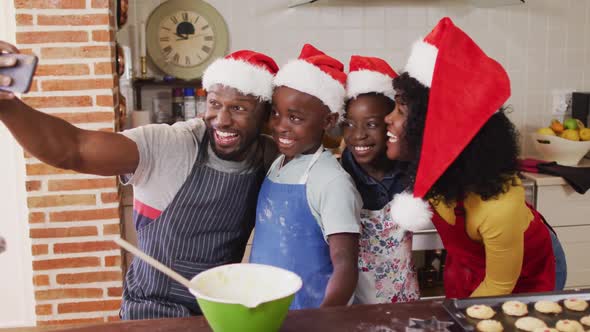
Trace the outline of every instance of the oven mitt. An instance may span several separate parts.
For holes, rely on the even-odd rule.
[[[564,166],[560,165],[555,162],[548,163],[539,163],[537,167],[540,173],[544,173],[559,176],[563,178],[574,190],[580,194],[585,194],[590,188],[590,167],[576,167]]]

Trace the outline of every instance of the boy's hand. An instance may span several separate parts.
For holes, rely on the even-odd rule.
[[[14,46],[6,42],[0,41],[0,53],[19,53],[18,49]],[[11,57],[6,56],[4,57],[0,57],[0,68],[5,67],[10,67],[16,65],[16,57]],[[14,93],[0,90],[0,100],[10,100],[15,98]],[[12,82],[12,78],[8,76],[0,75],[0,86],[10,86]]]
[[[334,306],[341,305],[347,305],[355,290],[358,278],[358,253],[359,249],[358,234],[352,233],[339,233],[328,236],[331,260],[333,265],[334,272],[328,283],[324,300],[320,307]]]

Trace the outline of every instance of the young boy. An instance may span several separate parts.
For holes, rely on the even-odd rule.
[[[362,202],[351,178],[342,168],[332,154],[324,149],[321,143],[325,132],[336,124],[344,103],[346,75],[342,64],[306,43],[298,59],[290,62],[280,69],[274,81],[273,105],[270,122],[273,137],[282,155],[271,166],[258,197],[257,216],[251,257],[250,262],[273,265],[293,271],[303,279],[303,287],[295,297],[290,309],[316,308],[322,306],[345,305],[351,300],[357,281],[357,260],[358,252],[359,214]]]
[[[355,302],[365,304],[403,302],[419,299],[419,292],[417,278],[412,258],[412,233],[399,228],[389,213],[389,203],[394,195],[404,190],[406,181],[404,171],[408,166],[406,162],[389,160],[386,155],[388,139],[385,118],[395,108],[393,80],[398,74],[382,59],[372,57],[352,56],[350,62],[350,70],[347,81],[347,97],[346,112],[342,121],[343,135],[347,147],[342,154],[342,166],[352,176],[363,200],[363,208],[361,212],[361,229],[359,255],[359,278],[355,295]]]

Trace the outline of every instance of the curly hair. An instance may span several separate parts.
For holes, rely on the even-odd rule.
[[[519,152],[518,141],[518,132],[505,114],[506,109],[502,108],[489,119],[471,141],[448,168],[434,184],[427,194],[425,198],[443,202],[447,204],[463,199],[467,193],[476,193],[484,200],[488,200],[508,191],[511,186],[516,185],[513,180],[517,172],[518,164],[517,160]],[[411,188],[415,180],[420,154],[428,104],[429,89],[407,74],[404,73],[394,79],[394,87],[408,107],[409,111],[405,126],[405,140],[408,149],[413,157],[409,169],[409,182]]]

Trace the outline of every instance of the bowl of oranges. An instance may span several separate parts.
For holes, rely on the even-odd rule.
[[[566,120],[562,123],[556,119],[552,120],[549,127],[539,128],[532,136],[536,150],[542,155],[545,160],[558,162],[556,163],[567,166],[576,166],[580,161],[590,150],[590,128],[586,128],[582,122],[576,119],[571,118]]]

